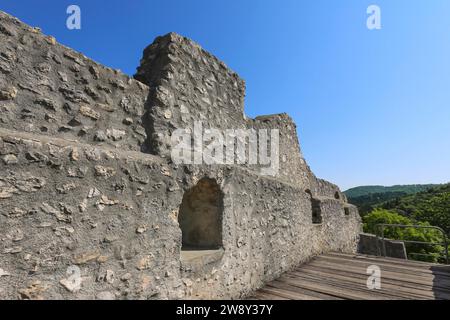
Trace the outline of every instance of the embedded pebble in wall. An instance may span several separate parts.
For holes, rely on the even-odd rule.
[[[3,100],[12,100],[16,98],[18,90],[14,87],[7,87],[9,88],[0,89],[0,101]]]
[[[56,103],[52,100],[44,98],[42,98],[34,101],[34,103],[42,106],[46,109],[51,111],[55,111],[57,110]]]
[[[6,277],[11,275],[10,273],[6,271],[1,268],[0,269],[0,278],[2,277]]]
[[[106,134],[106,136],[110,139],[114,141],[118,141],[122,139],[126,134],[126,132],[122,130],[114,129],[107,129]]]
[[[56,188],[57,192],[61,194],[66,194],[74,190],[78,187],[75,183],[67,183],[69,184],[65,184],[60,187]]]
[[[7,154],[2,157],[3,162],[7,165],[16,164],[19,162],[17,158],[14,154]]]
[[[49,44],[54,45],[56,44],[56,40],[55,37],[51,36],[47,36],[49,37],[46,37],[46,40]]]
[[[77,292],[81,289],[81,285],[75,281],[69,278],[60,280],[60,284],[66,289],[70,292],[73,293]]]
[[[106,134],[103,130],[98,130],[100,131],[97,131],[94,137],[94,141],[103,142],[107,140],[108,138]]]
[[[89,191],[88,195],[86,196],[89,198],[97,197],[101,195],[101,192],[96,188],[91,188]]]
[[[21,299],[32,300],[43,300],[44,298],[44,294],[47,290],[49,286],[45,284],[38,280],[33,280],[28,286],[28,287],[17,290],[19,294]]]
[[[34,162],[44,162],[48,160],[48,157],[44,154],[40,152],[26,152],[25,157],[28,160]]]
[[[95,169],[95,175],[107,178],[109,178],[115,175],[116,174],[116,170],[114,168],[110,167],[105,167],[100,165],[96,165],[94,169]]]
[[[70,152],[70,159],[73,161],[79,161],[80,159],[80,154],[77,148],[72,148],[72,150]]]
[[[167,110],[164,112],[164,116],[166,119],[170,119],[172,117],[172,113],[171,110]]]
[[[80,212],[82,213],[86,211],[87,209],[88,203],[87,199],[84,199],[78,206]]]
[[[99,80],[99,72],[97,68],[91,65],[89,68],[89,72],[92,74],[93,78],[97,80],[98,78]]]
[[[86,86],[85,89],[86,94],[90,96],[93,100],[99,100],[100,98],[100,96],[95,90],[88,86]]]
[[[90,118],[94,120],[98,120],[100,118],[100,114],[97,112],[86,106],[81,106],[79,110],[80,114],[86,117]]]
[[[128,125],[134,124],[133,123],[133,119],[131,118],[126,118],[123,120],[123,124]]]
[[[59,77],[62,82],[67,82],[68,80],[67,74],[63,72],[59,71],[58,72]]]

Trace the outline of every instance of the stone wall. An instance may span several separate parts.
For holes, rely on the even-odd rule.
[[[243,105],[245,90],[244,81],[240,79],[238,75],[228,69],[225,64],[188,39],[172,33],[165,36],[156,38],[152,45],[146,48],[135,78],[150,86],[151,90],[147,103],[147,111],[146,120],[149,125],[149,147],[152,152],[169,157],[171,148],[170,136],[175,128],[192,128],[194,121],[202,121],[205,127],[223,129],[245,129]]]
[[[294,122],[285,114],[248,119],[244,113],[244,82],[221,62],[192,41],[175,34],[157,38],[145,51],[135,80],[98,64],[59,44],[53,39],[5,14],[0,14],[0,299],[156,299],[235,298],[244,297],[267,282],[316,255],[328,251],[355,252],[361,227],[358,213],[334,184],[315,178],[301,154]],[[222,129],[275,128],[280,130],[280,172],[274,177],[261,175],[258,167],[243,165],[177,165],[170,160],[170,136],[174,129],[190,127],[199,119],[209,127]],[[191,210],[212,210],[220,215],[220,238],[213,239],[221,247],[189,251],[182,247],[182,231],[185,227],[178,215],[182,205],[188,205]],[[205,189],[197,184],[205,178],[219,189],[220,199],[194,194]],[[321,216],[321,223],[313,223],[313,212]],[[204,224],[187,223],[202,232]],[[183,204],[183,196],[195,197]]]
[[[407,260],[408,258],[405,245],[403,241],[384,239],[384,248],[383,245],[383,239],[372,234],[361,233],[359,237],[358,249],[358,253],[376,256],[384,256],[394,258]]]
[[[201,121],[204,128],[225,129],[278,129],[280,133],[280,169],[276,177],[305,188],[309,186],[308,168],[301,153],[297,137],[296,127],[292,119],[286,114],[263,116],[251,119],[244,114],[245,83],[237,74],[229,70],[224,63],[204,50],[197,44],[187,38],[171,33],[165,36],[157,38],[150,46],[146,48],[135,78],[150,86],[150,93],[147,103],[147,113],[144,120],[148,123],[149,148],[150,152],[165,157],[169,157],[172,145],[170,137],[175,129],[184,128],[193,131],[195,121]],[[252,166],[244,164],[259,173],[260,166]]]
[[[32,133],[59,137],[97,145],[113,146],[125,150],[140,151],[146,136],[141,120],[144,110],[144,104],[148,90],[147,86],[117,71],[102,66],[76,52],[57,43],[54,38],[41,34],[39,30],[21,23],[12,17],[0,12],[0,89],[4,92],[0,109],[0,127]]]

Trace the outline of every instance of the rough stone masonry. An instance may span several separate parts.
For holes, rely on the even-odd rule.
[[[315,177],[301,154],[294,122],[285,114],[249,118],[244,115],[245,82],[221,62],[189,39],[172,33],[158,38],[146,49],[134,79],[96,63],[82,55],[57,43],[54,39],[0,11],[0,299],[211,299],[241,298],[290,269],[318,254],[329,251],[355,252],[361,225],[357,209],[349,204],[337,186]],[[275,128],[280,130],[280,169],[276,177],[261,176],[255,167],[247,165],[175,165],[170,158],[170,135],[175,129],[190,127],[199,119],[212,128],[228,129]]]

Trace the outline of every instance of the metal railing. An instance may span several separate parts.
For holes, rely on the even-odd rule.
[[[383,256],[386,256],[386,245],[385,240],[386,240],[384,232],[386,228],[401,228],[406,229],[410,228],[417,229],[431,229],[439,231],[442,235],[443,242],[434,242],[418,241],[399,239],[389,239],[392,240],[398,240],[404,243],[418,244],[427,245],[435,245],[444,246],[444,251],[440,254],[445,256],[446,264],[449,264],[449,249],[448,251],[449,243],[448,238],[445,232],[442,228],[434,226],[409,225],[393,224],[377,224],[376,226],[377,230],[379,228],[381,232],[382,252]],[[409,255],[426,256],[432,256],[431,254],[415,253],[409,253]]]

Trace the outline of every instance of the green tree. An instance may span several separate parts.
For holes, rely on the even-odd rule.
[[[433,225],[441,227],[450,235],[450,183],[437,188],[433,188],[426,191],[411,195],[405,196],[395,200],[388,201],[378,206],[391,211],[394,211],[417,221],[426,221]]]
[[[363,227],[365,232],[381,235],[380,232],[379,224],[392,224],[409,225],[430,226],[430,224],[426,222],[418,222],[394,212],[384,209],[377,208],[367,215],[363,217]],[[401,228],[395,227],[386,227],[384,230],[384,237],[396,240],[404,240],[426,242],[439,243],[443,242],[442,235],[437,230],[433,229]],[[441,245],[417,244],[404,243],[408,254],[411,259],[432,262],[441,262],[443,258],[442,253],[444,249]]]

